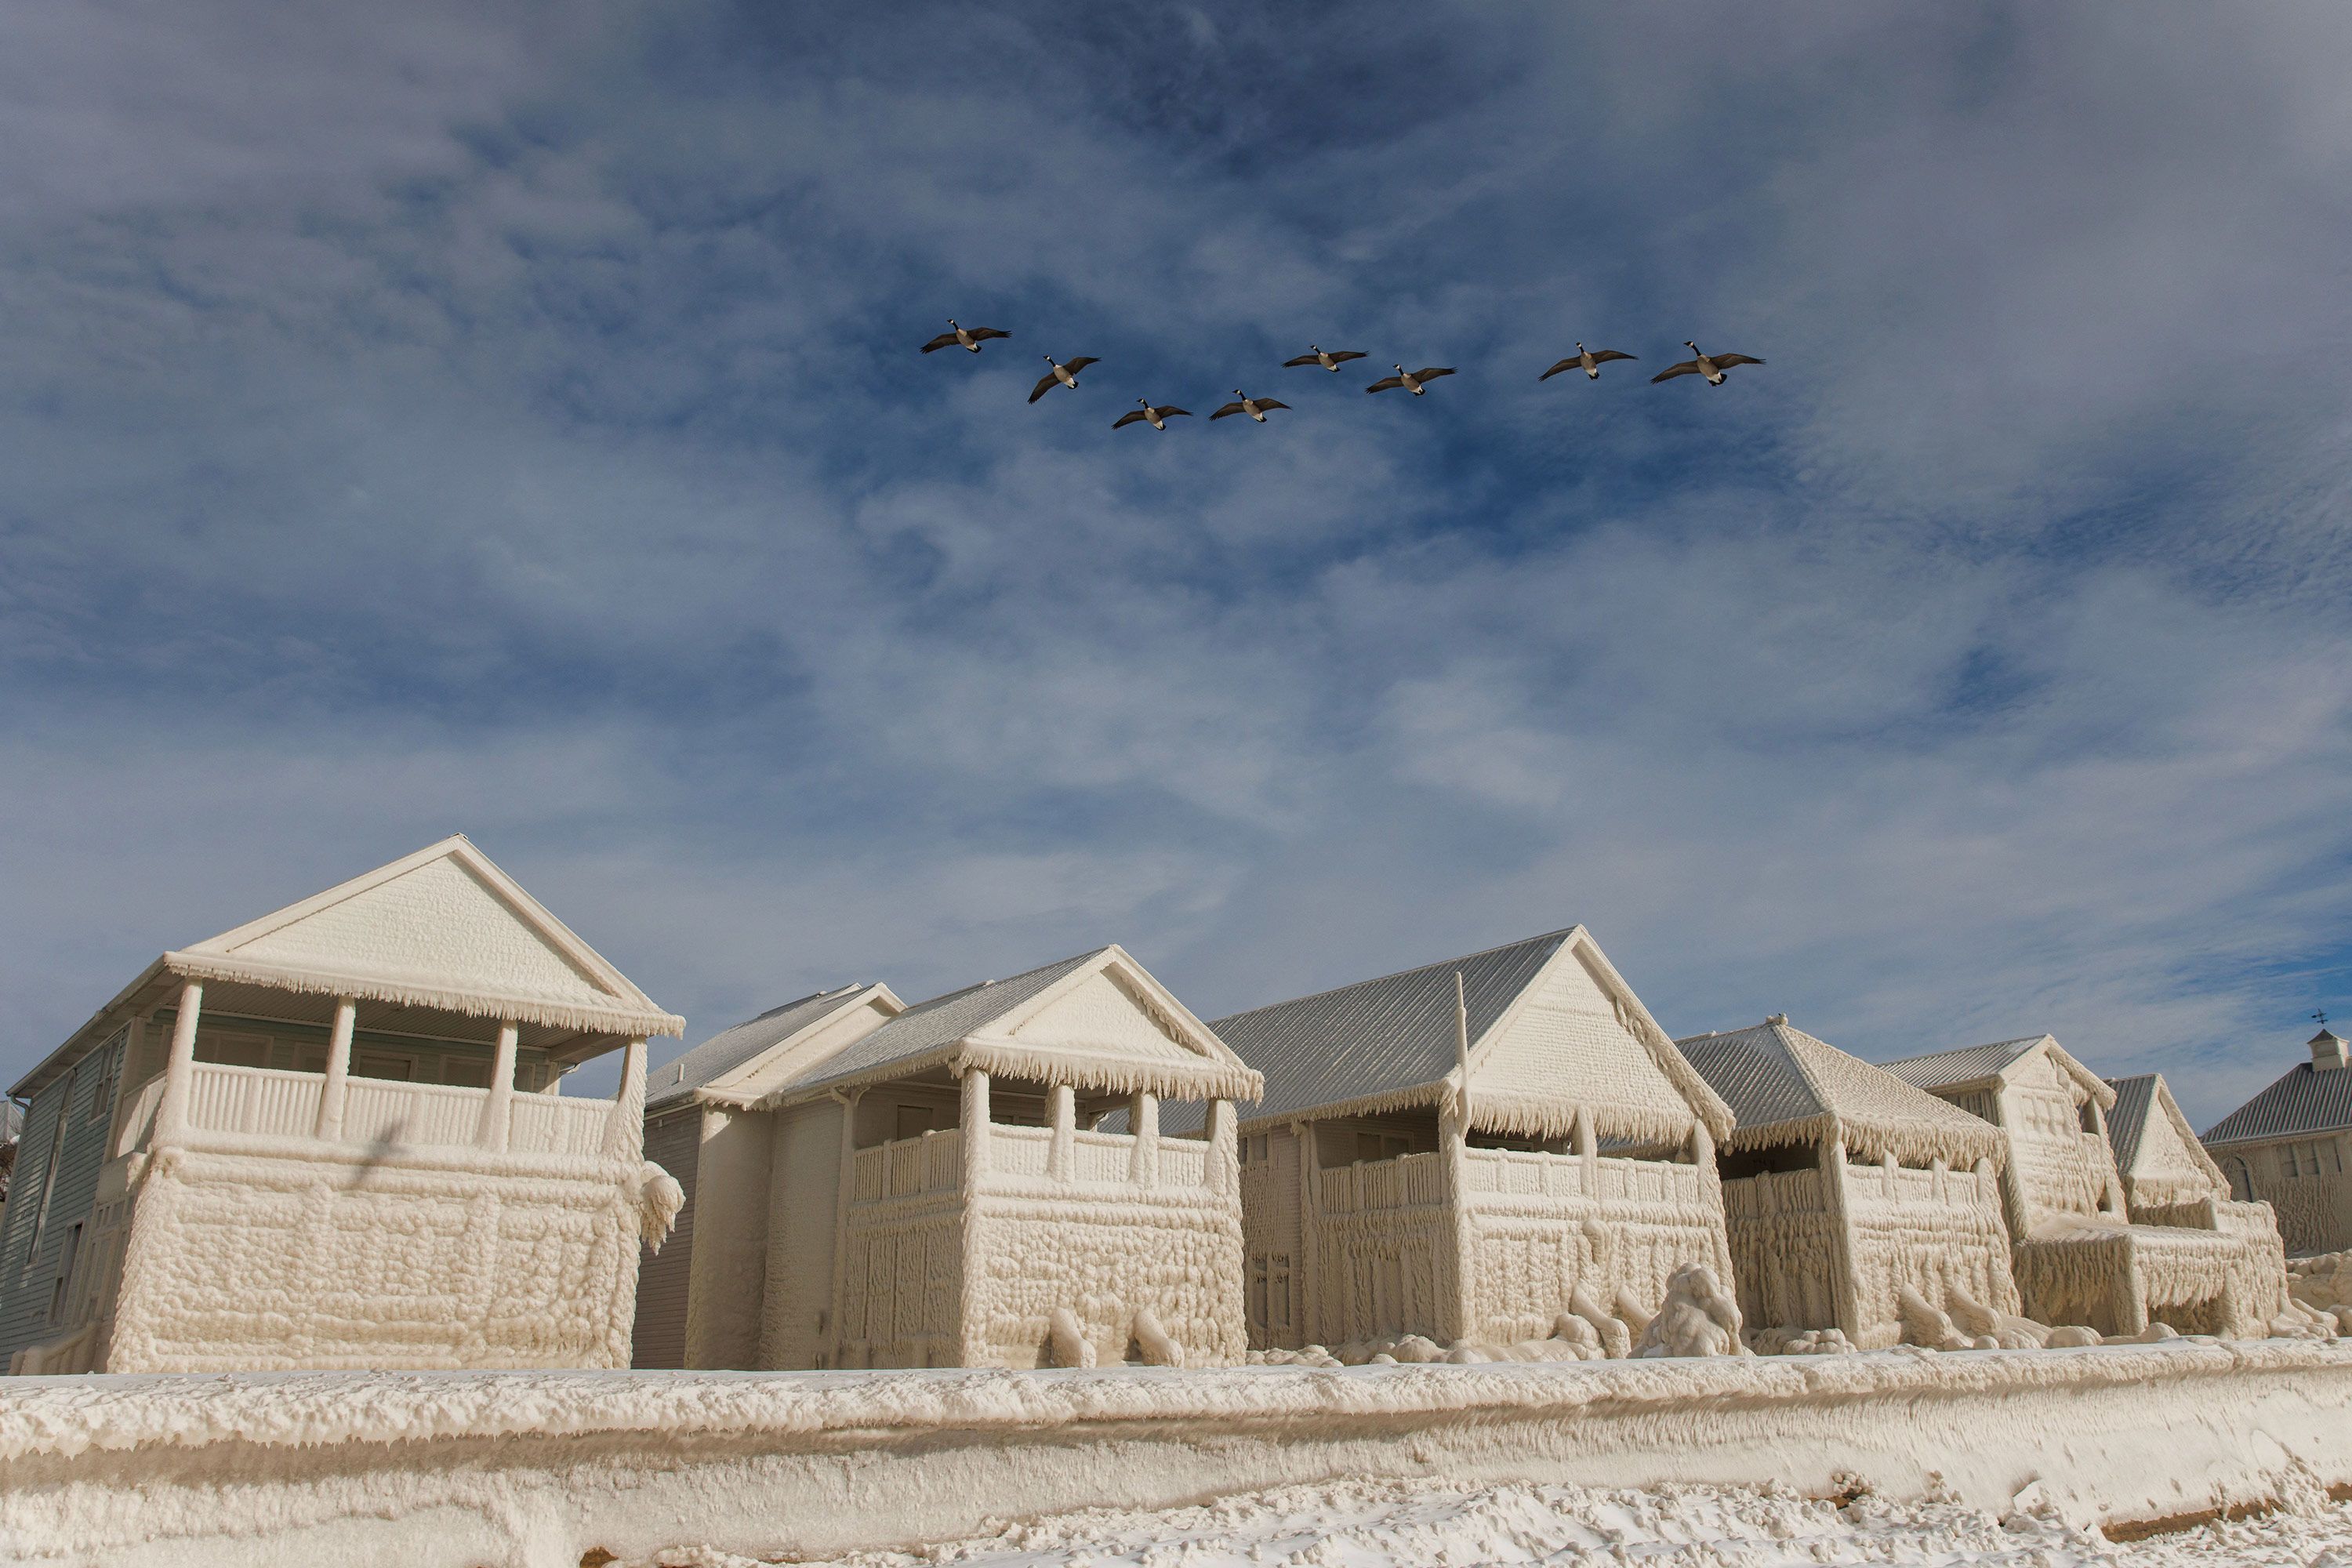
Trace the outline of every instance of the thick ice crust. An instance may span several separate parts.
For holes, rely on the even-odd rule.
[[[2042,1351],[1435,1366],[999,1373],[271,1374],[21,1380],[0,1393],[0,1553],[32,1560],[275,1568],[276,1563],[572,1564],[597,1546],[632,1561],[687,1541],[749,1555],[824,1552],[968,1534],[984,1521],[1096,1506],[1157,1508],[1267,1486],[1391,1475],[1619,1485],[1784,1482],[1823,1492],[1853,1475],[1895,1497],[1924,1495],[1936,1476],[1974,1505],[2002,1509],[2023,1486],[2092,1518],[2164,1517],[2268,1496],[2287,1469],[2324,1486],[2352,1481],[2352,1347],[2272,1340]]]

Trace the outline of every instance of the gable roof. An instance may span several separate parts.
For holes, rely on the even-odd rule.
[[[181,976],[380,1001],[614,1035],[679,1035],[685,1021],[656,1007],[650,998],[509,878],[463,835],[457,835],[226,932],[163,956],[165,968]]]
[[[691,1048],[677,1058],[648,1072],[646,1109],[649,1115],[675,1102],[691,1100],[698,1090],[751,1063],[815,1025],[862,1000],[876,988],[866,983],[855,983],[793,1000],[724,1030]]]
[[[2108,1139],[2119,1174],[2128,1182],[2133,1177],[2135,1166],[2152,1118],[2161,1116],[2169,1121],[2189,1157],[2219,1188],[2226,1190],[2228,1183],[2190,1128],[2159,1072],[2108,1080],[2116,1092],[2116,1103],[2105,1114]]]
[[[2003,1142],[1998,1128],[1777,1017],[1747,1028],[1694,1037],[1675,1042],[1686,1058],[1731,1107],[1739,1124],[1723,1146],[1728,1151],[1843,1139],[1850,1151],[1874,1161],[1891,1153],[1899,1162],[1918,1165],[1938,1158],[1961,1168],[2002,1154]]]
[[[1243,1110],[1246,1124],[1271,1121],[1309,1111],[1320,1116],[1367,1114],[1441,1103],[1459,1084],[1461,1031],[1456,1012],[1456,975],[1467,1020],[1474,1092],[1479,1061],[1553,964],[1590,952],[1596,977],[1617,1006],[1620,1022],[1665,1074],[1691,1112],[1720,1138],[1733,1126],[1730,1112],[1685,1061],[1580,925],[1221,1018],[1212,1026],[1265,1078],[1265,1097]],[[1550,1132],[1560,1108],[1520,1103],[1527,1096],[1473,1092],[1475,1124],[1507,1131],[1523,1121]],[[1616,1131],[1636,1137],[1665,1131],[1629,1124]]]
[[[2337,1131],[2352,1127],[2352,1069],[2317,1070],[2311,1062],[2299,1063],[2206,1131],[2203,1141],[2211,1145]]]
[[[1938,1095],[1991,1087],[2006,1081],[2023,1059],[2042,1052],[2105,1107],[2112,1105],[2116,1090],[2063,1049],[2053,1036],[2046,1034],[1949,1051],[1907,1058],[1882,1064],[1885,1070],[1916,1087]]]
[[[1174,1097],[1248,1099],[1260,1091],[1264,1080],[1121,948],[1114,943],[999,981],[984,982],[922,1002],[765,1094],[758,1103],[763,1110],[860,1084],[881,1081],[938,1068],[958,1072],[966,1068],[1081,1088],[1149,1091]],[[1024,1028],[1096,976],[1105,976],[1166,1036],[1167,1051],[1145,1053],[1108,1041],[1099,1048],[1021,1037]]]

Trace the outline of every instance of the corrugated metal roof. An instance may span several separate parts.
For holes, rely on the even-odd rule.
[[[901,1015],[778,1089],[800,1089],[832,1082],[897,1061],[915,1058],[963,1038],[1037,995],[1108,950],[1099,948],[1003,980],[987,982],[911,1005]]]
[[[694,1091],[744,1065],[816,1022],[865,986],[862,982],[798,998],[714,1035],[670,1062],[648,1071],[646,1106],[648,1113],[691,1095]]]
[[[2130,1172],[2148,1119],[2156,1108],[2158,1075],[2151,1073],[2105,1080],[2116,1092],[2116,1104],[2106,1112],[2107,1135],[2119,1172]]]
[[[1676,1042],[1683,1054],[1733,1110],[1741,1132],[1832,1114],[1847,1126],[1888,1134],[1914,1131],[1929,1138],[1956,1139],[1972,1150],[1990,1149],[1996,1140],[1990,1125],[1885,1070],[1777,1019],[1743,1029],[1692,1037]]]
[[[2205,1132],[2201,1142],[2210,1144],[2339,1131],[2352,1127],[2352,1069],[2318,1070],[2306,1061],[2296,1066]]]
[[[1461,973],[1474,1044],[1490,1028],[1571,934],[1572,928],[1231,1016],[1209,1026],[1242,1059],[1265,1076],[1265,1098],[1238,1107],[1244,1119],[1287,1113],[1437,1082],[1454,1068],[1456,1046],[1454,974]],[[1205,1116],[1202,1107],[1168,1107],[1162,1127],[1169,1131],[1193,1131]]]
[[[2049,1037],[2039,1035],[1992,1044],[1906,1058],[1883,1064],[1884,1069],[1912,1086],[1931,1092],[1941,1088],[1993,1077]]]

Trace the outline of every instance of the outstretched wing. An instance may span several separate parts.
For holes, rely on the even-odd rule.
[[[1130,410],[1114,421],[1113,429],[1123,427],[1127,425],[1143,420],[1147,416],[1140,410]]]
[[[1381,391],[1400,388],[1404,384],[1402,377],[1393,375],[1376,382],[1366,388],[1368,393],[1377,393]]]
[[[1009,332],[991,328],[977,328],[969,330],[969,334],[974,341],[1000,339],[1008,339],[1012,336]]]
[[[1329,357],[1337,363],[1368,357],[1363,351],[1344,351],[1332,353]]]
[[[1050,371],[1036,384],[1030,395],[1027,401],[1033,405],[1047,392],[1059,384],[1057,375]]]
[[[1570,357],[1559,362],[1539,375],[1539,382],[1568,370],[1580,368],[1580,359],[1574,357]]]
[[[1065,367],[1074,374],[1098,361],[1097,356],[1078,356],[1066,363]]]
[[[1287,409],[1290,405],[1272,398],[1259,398],[1255,400],[1258,408],[1262,412],[1274,409]]]
[[[1179,407],[1170,406],[1161,406],[1155,411],[1163,418],[1177,416],[1192,416],[1190,411]]]
[[[1311,353],[1297,356],[1283,362],[1283,367],[1286,368],[1311,365],[1319,366],[1321,362],[1318,355]]]
[[[922,346],[920,353],[928,353],[942,348],[958,345],[959,341],[955,333],[951,331],[939,335]]]
[[[1696,360],[1679,363],[1653,377],[1653,384],[1678,376],[1697,374],[1698,367]]]
[[[1622,360],[1633,361],[1638,357],[1612,348],[1592,352],[1592,356],[1596,363],[1601,363]]]
[[[1244,412],[1241,402],[1232,402],[1217,409],[1209,416],[1213,421]]]
[[[1453,367],[1425,367],[1414,373],[1414,379],[1423,382],[1456,374]]]
[[[1738,353],[1723,353],[1710,356],[1718,367],[1724,367],[1746,364],[1761,366],[1765,363],[1763,360]]]

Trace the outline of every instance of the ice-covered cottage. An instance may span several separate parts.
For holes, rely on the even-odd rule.
[[[2105,1118],[2108,1140],[2124,1188],[2128,1215],[2137,1224],[2173,1225],[2232,1233],[2245,1239],[2243,1299],[2249,1315],[2266,1321],[2284,1309],[2287,1290],[2284,1244],[2272,1205],[2234,1199],[2223,1172],[2197,1140],[2161,1074],[2152,1073],[2108,1080],[2117,1098]]]
[[[1754,1026],[1678,1040],[1685,1057],[1732,1109],[1738,1124],[1717,1151],[1739,1306],[1749,1329],[1836,1330],[1864,1349],[1885,1348],[1903,1337],[1897,1291],[1906,1284],[1940,1309],[1955,1287],[1993,1311],[2020,1310],[2001,1205],[2000,1166],[2006,1155],[1999,1129],[1800,1029],[1777,1015]]]
[[[2219,1165],[2234,1196],[2269,1202],[2288,1250],[2301,1255],[2352,1249],[2352,1075],[2346,1041],[2325,1027],[2309,1043],[2310,1061],[2299,1063],[2206,1132],[2201,1142]]]
[[[16,1372],[457,1367],[612,1367],[626,1365],[641,1234],[661,1225],[663,1183],[641,1163],[645,1039],[682,1026],[459,836],[207,941],[162,955],[12,1089],[30,1102],[24,1159],[0,1233],[0,1350]],[[559,1079],[575,1063],[624,1051],[621,1093],[611,1101],[562,1097]]]
[[[2258,1331],[2260,1301],[2247,1297],[2256,1245],[2252,1238],[2182,1217],[2164,1225],[2134,1224],[2105,1129],[2116,1092],[2046,1035],[1890,1062],[1885,1070],[2004,1130],[2011,1148],[2003,1179],[2003,1211],[2012,1240],[2013,1268],[2027,1316],[2049,1324],[2084,1324],[2105,1333],[2135,1332],[2158,1318],[2181,1331],[2242,1335]]]
[[[1027,1366],[1136,1359],[1227,1365],[1242,1359],[1241,1226],[1232,1100],[1258,1093],[1261,1079],[1124,951],[1114,945],[904,1008],[881,986],[853,986],[807,998],[719,1035],[656,1075],[649,1138],[663,1152],[696,1145],[691,1230],[647,1279],[642,1364],[793,1368],[829,1366]],[[1192,1104],[1202,1137],[1162,1136],[1161,1100]],[[1123,1112],[1128,1131],[1098,1130],[1112,1111]]]
[[[1216,1034],[1265,1075],[1265,1097],[1244,1110],[1242,1175],[1252,1342],[1276,1347],[1358,1343],[1406,1335],[1503,1343],[1548,1336],[1577,1291],[1605,1310],[1622,1290],[1654,1311],[1675,1268],[1698,1261],[1727,1276],[1730,1268],[1713,1149],[1733,1125],[1729,1110],[1685,1061],[1580,926],[1217,1020]]]

